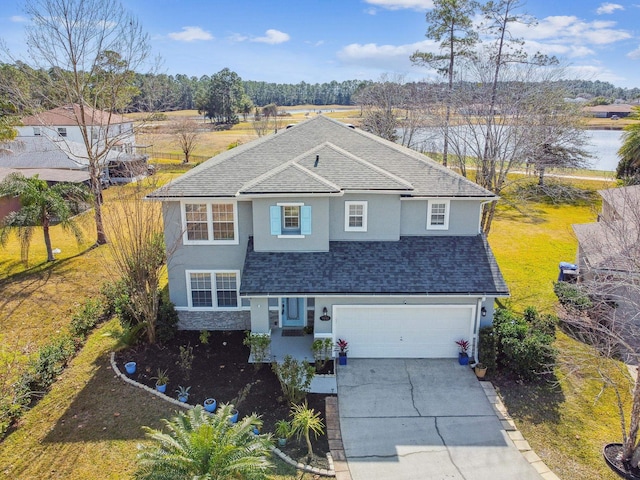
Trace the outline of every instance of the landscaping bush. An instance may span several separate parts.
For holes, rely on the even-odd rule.
[[[481,327],[479,334],[479,344],[478,357],[480,363],[481,363],[490,370],[494,370],[496,367],[496,340],[492,326]]]
[[[28,384],[30,392],[43,391],[53,384],[56,379],[62,372],[75,353],[76,346],[70,335],[60,335],[39,349],[35,359],[29,362],[27,375],[29,380]]]
[[[593,304],[589,296],[585,293],[575,284],[564,282],[556,282],[554,285],[554,292],[558,298],[562,306],[570,310],[586,311],[591,308]]]
[[[163,292],[160,296],[156,326],[156,340],[161,343],[171,340],[175,335],[177,331],[177,326],[179,319],[178,314],[173,303],[168,300],[167,295]]]
[[[84,340],[89,332],[104,318],[103,315],[104,311],[103,302],[98,299],[87,299],[78,312],[75,313],[72,317],[69,328],[70,334],[74,337]]]
[[[554,336],[545,331],[551,327],[551,320],[542,321],[537,311],[528,308],[526,315],[521,317],[506,309],[498,309],[494,317],[494,330],[498,354],[497,359],[499,366],[508,370],[524,379],[531,380],[540,374],[548,372],[550,368],[555,362],[557,352],[553,346]]]
[[[282,387],[283,393],[291,405],[299,403],[304,399],[306,395],[316,370],[306,361],[300,362],[287,354],[281,364],[274,362],[272,368],[278,379]]]

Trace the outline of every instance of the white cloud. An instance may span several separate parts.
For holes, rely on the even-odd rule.
[[[607,2],[600,5],[600,6],[596,11],[597,15],[607,14],[611,14],[615,12],[617,10],[624,10],[624,7],[621,5]]]
[[[627,54],[626,56],[631,59],[636,60],[640,60],[640,45],[638,48],[628,53]]]
[[[10,17],[10,21],[16,23],[24,23],[28,21],[29,20],[25,17],[19,15],[15,15]]]
[[[235,33],[227,37],[228,40],[232,42],[241,42],[246,41],[250,38],[248,36],[237,33]]]
[[[420,10],[424,10],[433,8],[433,0],[365,0],[366,3],[390,10],[409,9]]]
[[[273,44],[278,44],[286,42],[290,40],[290,36],[287,34],[278,30],[273,29],[269,29],[265,32],[265,36],[261,37],[256,37],[250,40],[254,42]]]
[[[200,27],[191,26],[183,27],[181,32],[173,32],[168,34],[168,37],[174,40],[188,42],[196,41],[201,40],[212,40],[215,38],[210,33],[204,30]]]
[[[515,37],[521,37],[528,41],[532,40],[545,41],[545,43],[562,43],[568,46],[601,45],[614,43],[618,41],[631,38],[631,34],[624,30],[615,28],[617,22],[609,21],[597,21],[587,22],[575,16],[550,16],[538,21],[537,25],[530,27],[520,24],[515,24],[510,28]]]

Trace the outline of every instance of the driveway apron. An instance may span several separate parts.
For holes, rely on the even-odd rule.
[[[466,480],[541,480],[540,476],[517,449],[502,427],[472,370],[467,366],[460,366],[455,359],[349,359],[347,366],[338,368],[338,395],[340,422],[344,450],[353,480],[404,480],[443,479]]]

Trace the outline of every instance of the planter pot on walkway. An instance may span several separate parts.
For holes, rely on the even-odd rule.
[[[620,460],[623,450],[623,445],[619,443],[609,443],[603,449],[603,455],[609,467],[622,478],[629,480],[640,480],[640,469],[632,469],[629,464],[628,466]]]
[[[135,373],[136,369],[136,362],[129,362],[125,364],[125,369],[127,373],[127,374],[131,375]]]
[[[469,363],[469,358],[467,353],[462,353],[461,351],[458,358],[460,366],[461,365],[468,365]]]
[[[339,364],[340,365],[347,365],[347,357],[346,353],[339,353],[339,358],[338,356]]]

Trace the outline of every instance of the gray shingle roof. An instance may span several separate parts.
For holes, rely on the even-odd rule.
[[[371,295],[508,295],[508,289],[486,240],[482,235],[472,236],[426,236],[402,237],[396,242],[374,241],[353,242],[345,241],[330,241],[329,252],[254,252],[253,239],[249,240],[241,281],[240,292],[241,296],[270,295],[336,294]]]
[[[319,176],[343,190],[389,190],[413,196],[494,198],[494,194],[417,152],[358,129],[353,128],[322,115],[318,116],[290,128],[224,152],[205,162],[149,196],[153,198],[204,197],[224,197],[284,191],[295,184],[297,192],[317,192]],[[316,175],[300,175],[300,169],[287,169],[282,171],[277,180],[270,173],[288,163],[293,163]],[[263,184],[264,191],[258,191],[256,180],[262,177],[272,179]],[[285,173],[295,174],[296,178],[286,179]],[[319,163],[314,165],[318,154]]]

